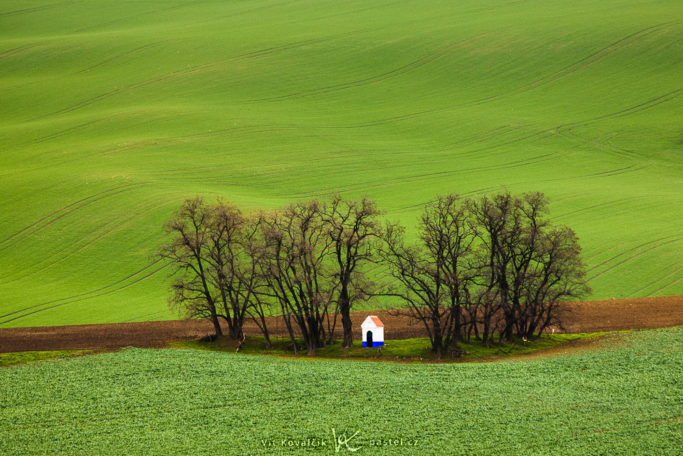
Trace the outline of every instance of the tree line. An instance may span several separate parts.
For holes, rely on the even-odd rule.
[[[495,339],[533,338],[558,321],[558,302],[578,298],[589,292],[577,237],[570,228],[549,223],[547,198],[539,192],[515,196],[503,193],[467,200],[451,193],[426,204],[419,220],[416,240],[409,239],[402,224],[386,221],[375,203],[369,199],[349,200],[338,195],[329,200],[294,203],[279,211],[246,216],[235,206],[221,200],[209,205],[201,198],[187,199],[165,226],[168,238],[158,253],[175,267],[170,304],[189,318],[206,318],[212,322],[217,335],[223,335],[222,321],[233,339],[243,339],[243,323],[249,318],[259,326],[269,346],[270,338],[266,315],[280,314],[295,351],[305,348],[308,354],[332,342],[337,322],[341,320],[344,348],[353,345],[351,310],[355,304],[385,295],[404,303],[397,310],[421,322],[437,356],[458,350],[458,342],[475,338],[487,346]],[[303,348],[297,345],[297,334],[303,338]]]

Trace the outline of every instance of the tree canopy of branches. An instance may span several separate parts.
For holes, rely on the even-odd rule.
[[[529,338],[541,333],[545,328],[557,321],[557,302],[583,296],[589,292],[585,279],[584,265],[580,257],[581,249],[576,235],[568,226],[553,227],[545,217],[547,213],[547,200],[542,193],[528,193],[518,197],[505,193],[468,202],[472,224],[479,240],[479,272],[482,288],[479,296],[485,296],[485,305],[490,307],[487,314],[502,313],[500,335],[511,341],[513,336]],[[484,343],[489,339],[486,329],[483,335]]]
[[[341,315],[345,346],[351,346],[353,331],[350,314],[353,304],[370,296],[371,281],[366,280],[363,267],[375,261],[375,250],[372,246],[381,229],[375,203],[367,199],[352,201],[336,196],[327,204],[315,200],[305,203],[293,204],[284,210],[248,219],[235,207],[219,201],[214,205],[208,205],[200,198],[188,199],[165,226],[171,240],[161,248],[160,255],[174,263],[177,277],[172,286],[171,304],[180,309],[189,317],[206,318],[212,322],[217,335],[222,335],[220,321],[225,321],[233,338],[242,338],[245,318],[252,317],[270,343],[266,315],[278,307],[296,350],[296,334],[302,335],[309,354],[331,340],[336,323],[337,314]]]
[[[258,256],[254,254],[253,244],[257,233],[257,225],[248,221],[237,208],[221,201],[209,207],[201,198],[187,199],[166,225],[166,230],[170,237],[169,242],[161,247],[159,255],[172,263],[176,277],[172,285],[171,305],[181,310],[189,318],[207,318],[212,322],[217,335],[222,335],[221,319],[227,324],[230,337],[238,339],[243,337],[242,327],[249,310],[257,301],[259,288],[263,285],[257,272]]]
[[[323,221],[320,203],[316,201],[291,205],[286,210],[262,217],[261,230],[264,242],[264,253],[260,267],[262,275],[267,282],[270,295],[278,302],[295,349],[296,345],[294,325],[299,329],[309,354],[315,353],[316,348],[325,346],[326,337],[326,324],[333,315],[329,313],[334,291],[333,283],[329,280],[331,273],[327,259],[332,241],[327,235]]]
[[[547,200],[541,193],[531,193],[516,197],[505,193],[474,200],[461,200],[455,195],[442,196],[426,206],[419,225],[419,243],[406,246],[403,228],[390,224],[384,235],[382,258],[399,289],[388,292],[407,303],[409,314],[423,324],[431,340],[433,352],[439,356],[447,349],[457,350],[457,341],[474,333],[487,345],[495,332],[509,340],[516,337],[532,338],[557,320],[557,305],[560,301],[579,297],[588,292],[584,279],[584,267],[580,257],[580,248],[575,233],[567,227],[552,227],[544,217],[547,211]]]
[[[426,206],[419,225],[420,245],[405,246],[404,229],[395,225],[388,225],[384,235],[384,246],[382,250],[382,260],[389,268],[390,273],[399,285],[399,291],[388,291],[390,295],[397,296],[407,303],[409,315],[422,322],[430,338],[433,352],[440,356],[447,347],[456,345],[458,340],[462,337],[463,315],[462,308],[468,306],[470,301],[469,290],[472,279],[468,266],[471,254],[471,247],[474,237],[469,225],[466,212],[455,195],[447,195]]]
[[[377,262],[377,249],[376,242],[381,236],[382,226],[378,219],[380,214],[374,202],[365,198],[358,201],[345,200],[337,194],[329,204],[322,207],[323,224],[331,242],[330,248],[333,266],[332,278],[335,282],[337,311],[341,317],[343,332],[343,347],[351,347],[353,340],[353,330],[350,312],[354,302],[368,299],[372,294],[374,290],[373,284],[367,278],[364,267]]]
[[[165,226],[170,239],[159,252],[175,266],[176,278],[172,285],[171,305],[180,308],[187,316],[210,319],[217,335],[222,335],[221,320],[227,324],[231,338],[242,338],[244,319],[252,317],[270,343],[266,314],[280,312],[296,352],[298,335],[302,337],[308,354],[332,341],[338,314],[341,318],[345,348],[353,344],[353,331],[350,311],[355,303],[379,294],[398,297],[407,305],[406,312],[424,326],[436,355],[458,351],[458,342],[476,336],[487,346],[495,335],[509,340],[535,337],[557,321],[558,302],[581,297],[588,291],[577,235],[568,227],[552,225],[547,218],[547,200],[542,193],[529,193],[519,196],[503,193],[474,199],[462,199],[450,193],[426,205],[418,224],[417,242],[406,243],[405,229],[397,224],[381,225],[376,204],[365,198],[355,201],[336,196],[329,202],[312,201],[294,204],[283,210],[250,218],[243,215],[237,208],[221,201],[209,206],[200,198],[188,199]],[[385,273],[394,281],[388,288],[380,290],[367,276],[372,264],[375,276]]]

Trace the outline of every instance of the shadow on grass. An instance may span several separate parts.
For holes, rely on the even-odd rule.
[[[485,348],[478,339],[459,343],[460,357],[454,353],[445,355],[439,360],[431,351],[429,338],[415,338],[386,341],[384,346],[380,348],[364,348],[359,341],[355,341],[353,347],[343,349],[341,340],[336,340],[330,345],[317,349],[315,356],[307,356],[304,349],[295,355],[292,349],[291,339],[285,338],[271,338],[272,346],[266,349],[265,337],[259,336],[248,336],[238,351],[239,342],[226,337],[221,337],[211,342],[203,342],[198,339],[174,342],[169,345],[173,348],[190,349],[259,355],[269,355],[307,359],[342,359],[402,362],[465,362],[490,361],[528,354],[539,353],[558,347],[572,345],[580,341],[590,342],[601,338],[610,333],[587,333],[544,335],[535,340],[494,343]],[[303,348],[303,340],[297,339],[297,344]]]
[[[0,367],[5,367],[52,359],[65,358],[93,353],[93,350],[64,350],[60,351],[28,351],[22,352],[0,353]]]

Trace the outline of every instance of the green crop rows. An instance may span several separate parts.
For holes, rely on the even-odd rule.
[[[348,444],[362,454],[476,455],[481,454],[569,454],[680,455],[683,428],[682,424],[683,328],[621,333],[600,349],[544,359],[477,364],[420,365],[349,361],[297,360],[179,349],[152,350],[128,349],[121,352],[50,361],[0,369],[0,454],[160,454],[232,455],[259,454],[335,454],[331,435],[359,433]],[[309,442],[311,447],[297,448],[294,443]]]
[[[581,237],[595,299],[681,294],[682,142],[683,3],[677,0],[541,1],[294,1],[89,1],[1,0],[0,13],[0,327],[167,319],[174,316],[166,307],[167,268],[149,259],[162,238],[161,225],[186,196],[226,197],[247,211],[276,208],[293,201],[340,192],[351,198],[367,194],[394,219],[413,227],[421,206],[439,193],[454,192],[469,196],[496,191],[544,191],[550,198],[553,221],[570,225]]]

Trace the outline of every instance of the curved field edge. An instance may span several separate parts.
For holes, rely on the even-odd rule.
[[[679,454],[683,413],[680,379],[683,369],[683,328],[637,331],[619,335],[620,342],[610,347],[563,356],[517,362],[447,364],[397,364],[326,360],[314,361],[172,349],[157,350],[129,349],[118,352],[31,364],[27,366],[0,370],[0,429],[4,434],[0,447],[4,454],[172,454],[333,454],[332,433],[349,436],[358,454],[564,454]]]
[[[501,190],[545,192],[550,198],[552,220],[575,228],[582,242],[594,299],[682,294],[683,235],[676,221],[682,218],[680,118],[683,114],[681,31],[682,2],[625,0],[557,2],[425,1],[419,9],[410,1],[286,2],[182,2],[64,2],[7,0],[0,8],[0,120],[0,327],[143,321],[176,317],[167,308],[167,268],[148,259],[163,238],[161,225],[186,196],[225,197],[248,211],[277,208],[293,201],[341,192],[352,198],[367,194],[392,218],[409,225],[412,234],[421,206],[440,193],[455,192],[469,197]]]
[[[485,362],[554,354],[559,352],[566,353],[575,349],[583,349],[609,338],[618,332],[600,332],[594,333],[543,335],[540,339],[526,342],[519,340],[513,342],[493,343],[488,347],[483,347],[479,341],[458,344],[462,353],[445,356],[442,360],[435,359],[430,350],[429,338],[398,339],[386,344],[381,350],[363,348],[358,341],[349,349],[341,348],[341,341],[335,341],[326,347],[319,349],[314,356],[295,355],[292,350],[290,339],[273,338],[271,349],[266,349],[264,337],[248,336],[244,344],[238,347],[237,342],[225,337],[209,343],[196,339],[192,339],[169,342],[167,347],[161,346],[154,349],[172,348],[227,353],[237,353],[244,355],[275,356],[292,359],[315,359],[360,360],[382,362]],[[94,347],[91,349],[11,352],[0,353],[0,367],[16,366],[41,361],[88,355],[125,349],[130,347],[113,348]]]
[[[459,353],[445,356],[440,360],[436,359],[430,350],[430,342],[428,338],[415,338],[388,340],[380,350],[363,348],[358,340],[349,348],[342,348],[342,341],[337,340],[325,347],[319,348],[314,356],[294,355],[291,340],[286,338],[271,338],[272,346],[266,349],[264,337],[248,335],[242,345],[224,336],[212,342],[203,342],[199,339],[171,342],[170,346],[174,348],[213,351],[228,353],[277,356],[289,358],[316,359],[331,359],[403,362],[467,362],[500,360],[508,357],[543,353],[551,349],[568,348],[579,342],[592,343],[612,333],[611,332],[545,335],[536,340],[492,343],[489,347],[482,346],[481,341],[459,342],[458,347]],[[297,339],[298,346],[303,347],[303,340]]]

